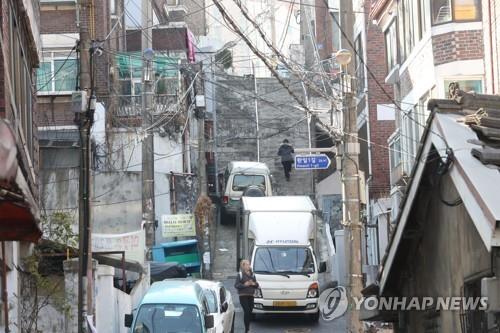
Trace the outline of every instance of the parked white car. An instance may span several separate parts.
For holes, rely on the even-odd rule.
[[[214,318],[214,327],[209,331],[215,333],[234,333],[235,309],[231,294],[229,290],[227,290],[221,282],[205,280],[198,280],[196,281],[204,291],[209,304],[210,313]]]

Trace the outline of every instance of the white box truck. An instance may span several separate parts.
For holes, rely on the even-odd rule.
[[[242,197],[242,205],[241,218],[237,228],[241,238],[238,243],[238,258],[249,258],[260,287],[257,291],[254,306],[254,314],[273,313],[301,313],[310,315],[312,320],[318,320],[319,316],[318,300],[319,296],[319,273],[326,271],[326,262],[319,263],[322,244],[318,212],[310,198],[306,196],[276,196],[272,197]]]

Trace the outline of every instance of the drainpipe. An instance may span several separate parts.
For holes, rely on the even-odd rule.
[[[495,81],[494,64],[493,39],[493,35],[492,28],[493,30],[492,17],[493,19],[492,13],[492,9],[491,0],[489,0],[488,3],[489,26],[489,36],[490,50],[489,48],[490,54],[491,78],[492,94],[495,94]]]
[[[367,135],[368,141],[367,139],[368,150],[367,148],[368,154],[368,175],[367,180],[365,185],[366,201],[366,218],[367,224],[371,224],[371,208],[370,199],[369,184],[373,181],[372,168],[372,140],[371,136],[370,115],[370,104],[368,91],[366,88],[365,93],[368,107],[367,114]]]
[[[4,308],[5,332],[5,333],[9,333],[10,332],[9,325],[9,319],[8,312],[9,308],[8,303],[7,282],[7,270],[5,250],[5,242],[3,241],[1,242],[2,258],[2,300]]]

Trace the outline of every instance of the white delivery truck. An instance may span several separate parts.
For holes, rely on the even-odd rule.
[[[239,231],[238,258],[249,258],[260,287],[257,291],[254,306],[254,314],[269,313],[301,313],[310,315],[312,320],[318,320],[319,316],[318,300],[319,296],[319,273],[326,271],[326,262],[320,263],[321,242],[318,212],[310,198],[306,196],[275,196],[271,197],[242,197],[242,205],[241,218],[237,226]]]

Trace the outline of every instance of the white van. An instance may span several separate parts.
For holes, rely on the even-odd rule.
[[[271,174],[266,164],[260,162],[234,161],[229,163],[224,172],[222,204],[222,212],[221,221],[224,225],[229,219],[234,219],[239,208],[241,198],[244,192],[249,186],[258,187],[262,190],[265,196],[271,196],[272,194]]]

